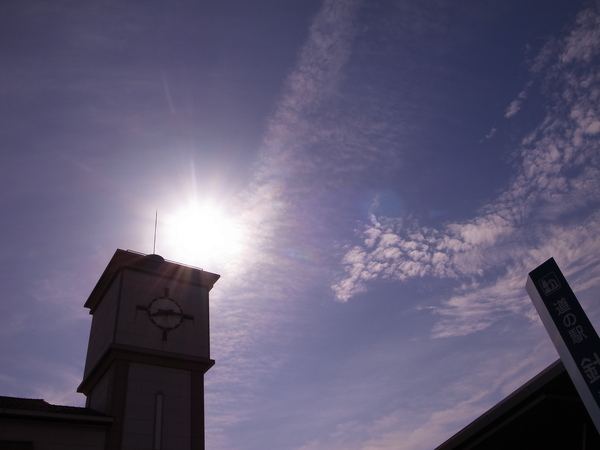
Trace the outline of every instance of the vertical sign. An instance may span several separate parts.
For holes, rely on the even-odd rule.
[[[527,280],[526,289],[549,335],[555,346],[566,369],[599,433],[600,431],[600,340],[595,330],[553,258],[531,271]]]

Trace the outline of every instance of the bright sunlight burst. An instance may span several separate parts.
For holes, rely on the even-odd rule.
[[[221,261],[225,258],[231,258],[240,253],[243,247],[243,236],[242,227],[219,206],[207,203],[202,204],[192,203],[171,214],[167,217],[163,217],[164,229],[163,233],[159,233],[163,237],[165,246],[168,247],[169,254],[174,254],[180,261],[192,264],[205,264]],[[159,211],[159,229],[161,220]]]

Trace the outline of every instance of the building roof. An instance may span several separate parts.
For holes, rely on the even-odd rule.
[[[95,422],[103,424],[109,424],[113,421],[112,417],[88,408],[71,406],[55,405],[49,403],[42,399],[35,399],[0,396],[0,418],[27,419],[37,419],[66,421]]]
[[[438,447],[435,450],[479,450],[549,448],[600,448],[600,437],[562,362],[558,360],[521,387]]]

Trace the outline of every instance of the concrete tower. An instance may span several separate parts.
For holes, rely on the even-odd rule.
[[[166,261],[158,255],[144,255],[129,251],[117,250],[97,283],[85,305],[93,316],[83,380],[78,390],[87,396],[86,407],[114,416],[114,422],[107,435],[106,450],[161,449],[167,450],[204,449],[204,375],[215,362],[210,358],[209,333],[209,292],[220,276],[200,269]]]

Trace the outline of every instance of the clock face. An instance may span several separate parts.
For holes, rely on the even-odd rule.
[[[166,296],[164,297],[158,297],[151,301],[147,309],[149,317],[153,324],[164,330],[172,330],[180,326],[183,320],[184,316],[182,309],[176,301]]]

